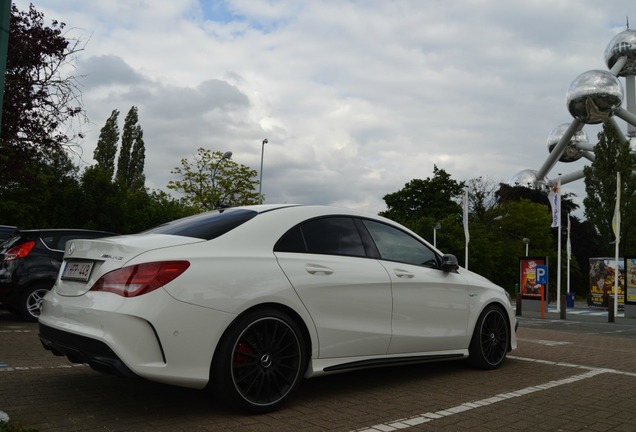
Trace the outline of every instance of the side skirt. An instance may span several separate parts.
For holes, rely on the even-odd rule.
[[[305,377],[319,376],[325,374],[343,372],[358,369],[414,364],[420,363],[444,361],[457,360],[467,358],[468,352],[456,352],[441,354],[442,353],[405,356],[377,357],[368,358],[353,358],[349,359],[345,358],[337,359],[313,359]]]

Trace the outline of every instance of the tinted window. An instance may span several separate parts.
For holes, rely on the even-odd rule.
[[[208,240],[218,237],[244,223],[257,215],[255,211],[243,209],[225,209],[224,211],[204,213],[189,217],[180,219],[167,223],[146,231],[143,233],[153,233],[174,235],[198,238]]]
[[[288,231],[275,246],[275,251],[282,252],[293,252],[337,255],[360,256],[366,256],[364,247],[359,233],[352,219],[347,217],[330,217],[311,220]]]
[[[364,225],[366,226],[374,241],[382,259],[407,263],[417,265],[423,265],[436,268],[438,267],[438,261],[435,252],[409,234],[389,225],[369,220],[363,220]]]

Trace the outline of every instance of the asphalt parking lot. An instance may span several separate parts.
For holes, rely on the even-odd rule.
[[[606,316],[569,314],[565,321],[550,313],[544,320],[534,316],[519,317],[519,346],[499,370],[487,372],[472,369],[462,362],[376,369],[305,380],[298,393],[281,411],[265,415],[249,416],[229,411],[205,392],[171,387],[139,380],[126,380],[100,374],[85,366],[69,364],[65,358],[54,356],[41,347],[37,334],[37,324],[22,322],[0,308],[0,410],[9,416],[11,422],[42,432],[49,431],[282,431],[503,431],[636,431],[636,320],[621,318],[609,324]]]

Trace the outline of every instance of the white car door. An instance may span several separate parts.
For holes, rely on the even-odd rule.
[[[468,329],[469,299],[468,283],[459,273],[442,271],[439,267],[439,258],[433,250],[409,234],[389,225],[374,221],[364,220],[365,225],[369,231],[382,257],[379,262],[385,267],[391,279],[393,296],[392,337],[389,353],[428,352],[454,349],[467,349],[471,334]]]
[[[386,354],[391,338],[392,303],[390,279],[386,270],[377,260],[366,257],[364,246],[353,220],[348,217],[330,217],[311,220],[289,231],[276,245],[275,252],[279,264],[313,318],[319,338],[319,358],[326,358]]]

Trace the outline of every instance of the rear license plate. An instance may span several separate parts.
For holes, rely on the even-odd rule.
[[[61,279],[66,280],[88,281],[91,271],[93,266],[93,262],[66,262],[65,268],[62,273]]]

